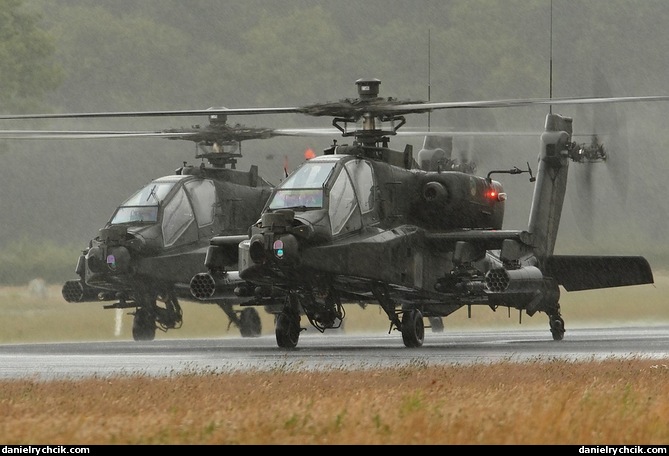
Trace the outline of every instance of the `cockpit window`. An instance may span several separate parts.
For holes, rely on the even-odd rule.
[[[295,208],[323,208],[323,188],[334,167],[337,162],[307,162],[284,181],[277,189],[269,204],[269,209]]]
[[[268,208],[272,209],[301,208],[322,208],[323,204],[323,192],[322,187],[318,189],[279,189],[278,188]]]
[[[112,220],[111,219],[111,224],[138,223],[155,223],[158,218],[158,206],[125,206],[123,207],[119,207]]]
[[[329,215],[333,237],[341,233],[345,234],[361,228],[361,218],[360,211],[353,187],[347,173],[341,172],[337,178],[330,193],[329,202]]]
[[[160,183],[152,182],[139,190],[124,202],[118,209],[111,220],[111,224],[144,223],[153,223],[157,222],[159,205],[163,201],[175,184],[174,182],[164,182]]]
[[[372,210],[374,206],[374,186],[373,171],[371,166],[366,160],[354,160],[346,163],[346,169],[350,175],[355,189],[358,196],[358,200],[362,214],[366,213]]]
[[[193,204],[193,208],[199,227],[210,225],[214,222],[215,209],[216,205],[216,197],[215,184],[210,179],[204,180],[196,180],[187,182],[185,186],[191,198]]]
[[[180,188],[173,198],[169,201],[165,207],[162,224],[163,238],[165,246],[172,246],[194,221],[193,211],[183,188]]]
[[[138,191],[124,202],[121,206],[143,206],[158,205],[163,201],[175,184],[175,182],[153,182]]]
[[[311,188],[320,188],[322,187],[336,164],[336,162],[306,162],[280,185],[280,188],[284,189]]]

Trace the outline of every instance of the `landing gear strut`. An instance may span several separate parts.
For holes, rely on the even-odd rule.
[[[134,341],[147,341],[154,340],[156,331],[159,326],[164,331],[181,327],[183,322],[182,315],[182,310],[176,297],[170,291],[163,295],[156,295],[150,293],[137,293],[135,300],[136,310],[134,313],[132,332]],[[157,302],[160,298],[164,303],[164,307],[158,306]],[[124,301],[122,305],[126,305]]]
[[[401,312],[402,316],[401,322],[398,316],[398,312],[395,311],[395,304],[390,296],[388,288],[379,284],[371,289],[374,295],[390,320],[391,324],[391,331],[394,326],[401,331],[404,345],[409,348],[417,348],[422,346],[424,341],[425,331],[422,312],[418,309],[406,309]]]
[[[217,302],[218,306],[222,309],[230,320],[228,327],[228,330],[232,324],[240,330],[241,337],[257,337],[261,335],[262,329],[262,324],[261,319],[256,309],[252,307],[246,307],[240,312],[236,312],[233,308],[232,304],[225,302]]]
[[[557,314],[553,314],[549,315],[549,321],[550,329],[553,339],[557,341],[563,340],[565,331],[564,324],[563,320],[558,312]]]

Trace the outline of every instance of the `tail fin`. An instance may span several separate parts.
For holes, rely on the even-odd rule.
[[[545,276],[551,276],[568,291],[574,291],[654,283],[653,275],[650,266],[645,258],[630,256],[575,256],[553,255],[566,191],[569,160],[569,148],[572,142],[572,119],[555,114],[548,114],[544,132],[541,138],[542,145],[539,160],[536,183],[532,200],[528,229],[532,237],[532,248]]]
[[[555,114],[548,114],[546,118],[545,131],[542,135],[537,175],[529,218],[528,230],[533,237],[533,251],[541,263],[554,252],[566,190],[569,160],[568,153],[568,147],[571,142],[572,128],[572,119]]]

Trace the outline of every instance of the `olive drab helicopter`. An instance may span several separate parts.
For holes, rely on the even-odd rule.
[[[301,331],[302,315],[321,332],[338,326],[345,317],[345,303],[378,304],[390,320],[390,330],[399,330],[405,347],[421,347],[425,339],[425,318],[436,322],[463,307],[479,306],[515,309],[528,315],[546,313],[553,340],[562,340],[566,329],[560,310],[560,285],[568,292],[654,283],[648,260],[640,256],[559,255],[554,252],[571,161],[604,162],[604,152],[599,143],[579,144],[572,139],[572,118],[548,113],[541,138],[536,175],[530,167],[492,170],[484,177],[448,165],[439,157],[438,148],[424,148],[415,161],[410,144],[402,151],[389,149],[389,141],[407,121],[404,116],[439,109],[524,106],[669,100],[665,97],[563,98],[441,103],[402,101],[378,97],[380,81],[374,78],[357,80],[358,98],[289,109],[306,115],[330,116],[343,137],[352,137],[351,145],[334,142],[323,154],[305,162],[273,190],[259,220],[251,226],[250,237],[239,244],[239,277],[253,286],[257,306],[265,302],[280,307],[275,320],[276,344],[282,348],[296,348]],[[535,184],[527,229],[518,230],[502,229],[506,196],[498,175],[525,175]],[[190,285],[213,297],[226,287],[217,261],[226,256],[218,252],[236,242],[235,238],[214,236],[207,255],[209,273],[196,276]]]
[[[154,340],[157,328],[164,331],[181,327],[183,319],[179,298],[197,301],[190,293],[189,282],[193,275],[205,271],[204,258],[212,235],[223,235],[241,240],[247,237],[248,227],[256,221],[271,192],[272,185],[258,174],[258,168],[254,164],[249,171],[236,170],[236,163],[241,154],[241,141],[291,134],[291,132],[226,124],[227,118],[224,114],[210,114],[208,126],[150,132],[92,131],[33,131],[21,130],[0,132],[0,138],[31,139],[157,137],[195,141],[197,159],[201,160],[200,165],[189,165],[185,162],[171,175],[152,180],[119,205],[106,224],[82,252],[76,264],[77,279],[67,281],[62,288],[62,295],[67,302],[107,302],[105,309],[134,309],[132,331],[133,340]],[[209,301],[219,306],[244,337],[260,336],[262,329],[261,319],[256,309],[250,306],[238,311],[232,306],[243,300],[232,292],[240,280],[235,276],[237,248],[234,248],[228,264],[228,291]]]
[[[203,269],[172,288],[168,301],[186,284],[197,299],[214,301],[234,295],[245,309],[260,306],[275,315],[275,334],[278,347],[291,349],[298,345],[303,315],[319,332],[341,327],[347,303],[379,305],[389,319],[390,329],[400,331],[405,347],[423,346],[426,317],[431,326],[463,307],[511,308],[530,315],[546,313],[553,340],[562,340],[566,331],[559,304],[560,290],[576,291],[654,283],[650,264],[640,256],[560,255],[554,252],[567,184],[569,162],[605,163],[592,148],[600,145],[575,143],[571,118],[552,113],[552,106],[608,103],[669,101],[669,96],[548,98],[452,102],[403,101],[379,97],[379,79],[358,79],[358,98],[294,107],[211,108],[200,110],[73,114],[1,115],[0,119],[31,119],[46,118],[221,115],[271,115],[294,114],[332,118],[332,128],[309,132],[302,129],[286,130],[285,135],[351,137],[351,144],[340,144],[336,138],[323,154],[307,160],[272,190],[259,215],[240,233],[214,233],[203,249]],[[443,109],[517,108],[540,105],[551,106],[541,138],[536,171],[528,166],[490,170],[485,177],[474,174],[476,164],[448,162],[453,158],[427,141],[415,158],[411,144],[400,150],[390,149],[390,137],[422,133],[399,130],[407,123],[406,114],[424,114]],[[506,195],[498,176],[526,175],[534,187],[528,224],[525,229],[502,229]],[[128,256],[99,256],[107,267],[122,264]],[[126,235],[113,229],[102,232],[102,240],[122,240]],[[421,132],[430,138],[438,132]],[[143,317],[135,316],[138,327]]]
[[[214,300],[227,293],[229,288],[227,284],[229,273],[225,268],[232,260],[224,255],[224,247],[230,255],[230,249],[238,245],[237,239],[233,237],[217,236],[212,241],[206,261],[209,272],[196,274],[190,282],[191,294],[201,301]],[[417,155],[422,169],[432,169],[455,170],[473,174],[476,168],[476,161],[465,155],[458,157],[454,155],[453,132],[432,133],[427,135],[422,131],[409,132],[408,136],[424,135],[423,145]],[[255,304],[262,304],[267,312],[274,314],[276,319],[281,314],[283,306],[275,304],[277,300],[284,299],[287,295],[278,287],[266,286],[256,291],[257,285],[251,282],[246,282],[239,278],[241,284],[234,290],[238,295],[243,297],[256,296]],[[318,203],[319,208],[322,203],[322,194],[320,188],[310,192],[301,192],[306,202]],[[429,316],[430,327],[433,332],[441,332],[444,324],[439,316]],[[316,326],[319,330],[340,328],[343,321],[343,316],[324,327]],[[366,307],[366,303],[357,301],[362,308]],[[254,301],[250,300],[246,305],[253,305]],[[235,271],[235,278],[240,275]],[[314,155],[305,158],[313,159]],[[323,184],[319,181],[318,186]],[[321,180],[326,176],[322,175]]]

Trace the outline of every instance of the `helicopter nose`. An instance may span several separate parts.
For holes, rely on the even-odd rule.
[[[298,242],[295,236],[291,234],[285,234],[276,238],[272,244],[272,250],[274,257],[278,260],[287,262],[293,264],[299,263],[299,247]]]
[[[256,234],[251,238],[249,243],[248,254],[252,262],[258,265],[266,263],[270,259],[274,261],[289,263],[292,265],[299,263],[299,246],[297,238],[291,234],[276,235],[272,238],[267,239],[261,234]]]
[[[127,248],[123,247],[114,247],[109,249],[105,260],[106,265],[109,270],[119,273],[126,272],[130,269],[131,258],[130,253]]]
[[[130,268],[131,257],[127,248],[123,247],[118,247],[108,248],[106,256],[100,247],[94,247],[89,250],[86,258],[86,262],[89,270],[94,273],[106,273],[110,272],[121,273],[128,271]]]
[[[100,273],[105,272],[106,266],[103,260],[103,254],[102,250],[98,247],[92,247],[88,252],[86,256],[86,264],[89,270],[94,273]]]

